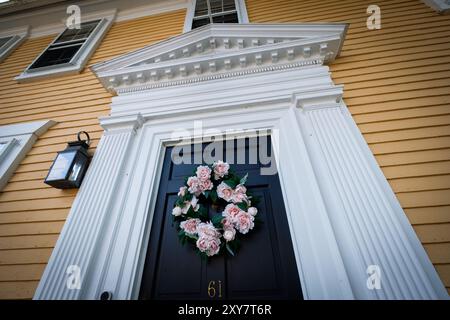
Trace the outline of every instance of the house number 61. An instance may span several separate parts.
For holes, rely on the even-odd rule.
[[[207,291],[210,298],[212,298],[216,297],[217,292],[218,291],[218,298],[222,298],[222,285],[220,280],[217,281],[218,285],[218,289],[217,291],[216,289],[216,281],[213,280],[209,282]]]

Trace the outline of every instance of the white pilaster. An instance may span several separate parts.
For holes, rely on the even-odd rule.
[[[135,135],[135,130],[142,125],[142,117],[140,115],[117,121],[108,121],[104,124],[105,132],[100,141],[97,150],[73,205],[63,229],[43,275],[34,297],[36,299],[78,299],[84,297],[85,285],[96,271],[92,267],[92,262],[98,253],[98,244],[101,243],[100,239],[104,236],[103,229],[108,220],[108,216],[119,185],[123,175],[123,168],[127,158],[129,149]],[[80,268],[80,289],[74,288],[70,289],[67,283],[71,281],[70,274],[66,273],[69,266],[76,266]]]
[[[322,95],[318,89],[313,95],[303,94],[294,95],[298,108],[297,116],[304,135],[327,207],[330,220],[333,226],[355,296],[360,299],[444,299],[449,297],[422,246],[371,153],[344,104],[340,102],[339,87]],[[381,274],[381,289],[369,289],[367,285],[367,268],[371,265],[379,266]]]

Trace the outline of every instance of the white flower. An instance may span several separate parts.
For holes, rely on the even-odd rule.
[[[224,230],[223,237],[227,242],[230,241],[234,240],[236,232],[237,231],[233,228],[229,228]]]
[[[180,216],[182,213],[182,209],[180,207],[176,206],[177,207],[174,207],[172,211],[172,215],[176,216]]]
[[[253,216],[257,216],[256,215],[258,211],[257,208],[253,207],[249,207],[251,208],[248,208],[248,213]]]

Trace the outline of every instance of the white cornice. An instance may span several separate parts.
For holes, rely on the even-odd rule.
[[[176,37],[172,38],[105,62],[96,64],[91,67],[104,86],[113,93],[121,94],[170,86],[174,86],[245,75],[247,74],[273,71],[333,61],[339,53],[347,28],[346,24],[217,24],[202,27]]]

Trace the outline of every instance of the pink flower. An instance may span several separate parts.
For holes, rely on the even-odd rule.
[[[186,234],[195,235],[197,232],[197,227],[201,222],[201,220],[196,218],[194,219],[189,219],[180,223],[180,228],[184,230]]]
[[[249,200],[246,194],[247,189],[246,188],[244,185],[238,184],[232,194],[232,200],[234,203],[238,203]]]
[[[227,175],[230,167],[228,163],[221,161],[223,160],[219,160],[215,162],[214,161],[213,168],[214,172],[214,176],[216,180],[220,178],[222,178]]]
[[[228,186],[225,182],[221,182],[217,187],[217,193],[218,197],[223,199],[228,202],[232,199],[233,191],[230,186]]]
[[[209,223],[200,223],[197,227],[197,232],[201,237],[218,238],[220,237],[220,232],[213,226],[212,222],[207,222]]]
[[[219,251],[221,242],[219,238],[214,238],[202,236],[200,236],[196,243],[197,248],[202,252],[206,253],[208,255],[206,256],[211,256],[216,255]]]
[[[223,216],[233,223],[235,223],[237,215],[242,211],[240,208],[233,204],[228,204],[225,208],[222,214],[222,216]]]
[[[200,181],[199,186],[199,190],[200,188],[201,192],[204,192],[208,190],[212,190],[213,186],[213,184],[209,179],[204,181]]]
[[[233,224],[231,220],[229,219],[231,218],[225,217],[226,218],[222,219],[222,224],[224,229],[228,229],[233,228]]]
[[[200,181],[199,180],[196,176],[192,176],[187,179],[188,190],[189,192],[198,196],[201,192],[199,185]]]
[[[245,234],[249,232],[249,230],[253,229],[254,225],[254,217],[248,213],[244,211],[242,211],[236,216],[235,225],[237,229],[240,233]]]
[[[211,176],[211,169],[207,166],[198,166],[196,172],[196,174],[199,180],[203,182],[209,180]]]
[[[179,197],[183,197],[186,193],[187,187],[183,186],[184,187],[180,187],[179,190],[178,195]]]
[[[235,238],[236,231],[233,227],[231,228],[225,229],[223,234],[223,238],[228,242],[229,241],[233,241]]]

